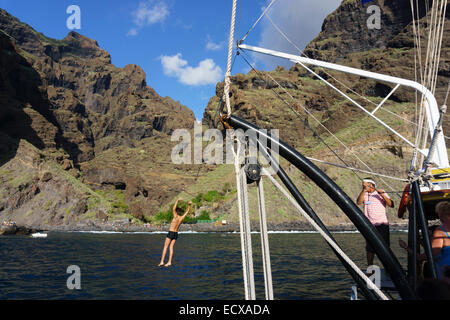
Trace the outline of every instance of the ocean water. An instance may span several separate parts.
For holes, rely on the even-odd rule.
[[[227,300],[244,299],[240,238],[238,233],[181,233],[175,246],[173,263],[172,267],[157,267],[166,233],[146,233],[136,234],[114,233],[65,233],[49,232],[47,238],[32,238],[24,236],[0,236],[0,299],[92,299]],[[315,233],[269,233],[272,273],[275,299],[287,300],[296,299],[348,299],[353,281],[320,235]],[[365,268],[365,241],[359,233],[334,233],[335,238],[357,265]],[[257,299],[264,299],[263,275],[259,235],[255,232],[252,236]],[[81,272],[81,290],[68,290],[67,285],[69,265],[78,265]],[[402,265],[406,265],[406,254],[398,245],[398,238],[406,239],[406,232],[391,232],[391,246]]]

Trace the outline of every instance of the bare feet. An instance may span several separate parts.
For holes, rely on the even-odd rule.
[[[157,266],[159,267],[164,265],[164,262],[162,262]]]
[[[171,262],[170,264],[169,262],[164,265],[166,267],[167,267],[171,266]]]

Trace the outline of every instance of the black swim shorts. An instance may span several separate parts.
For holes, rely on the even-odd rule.
[[[390,247],[390,238],[389,225],[383,224],[375,226],[375,227],[381,236],[387,246]],[[375,253],[375,251],[370,244],[366,241],[366,251],[373,253]]]
[[[169,231],[167,235],[167,239],[168,238],[172,240],[177,240],[178,236],[178,232]]]

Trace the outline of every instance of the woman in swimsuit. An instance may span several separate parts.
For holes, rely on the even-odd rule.
[[[441,226],[436,226],[432,235],[431,238],[432,253],[434,258],[438,277],[442,280],[442,273],[445,266],[450,266],[450,233],[449,235],[450,227],[450,201],[442,201],[437,204],[435,210],[442,224]],[[400,239],[399,240],[399,245],[403,248],[407,250],[412,255],[413,250],[407,246],[406,242]],[[425,253],[420,254],[416,257],[420,261],[426,261],[427,257]]]
[[[437,228],[433,234],[432,246],[433,254],[436,264],[437,272],[439,279],[442,279],[442,272],[445,266],[450,266],[450,205],[450,201],[442,201],[436,205],[436,212],[442,224]]]
[[[173,254],[173,248],[178,237],[178,230],[183,221],[190,211],[192,203],[192,201],[188,202],[188,207],[184,215],[182,209],[177,207],[178,203],[181,199],[178,199],[175,204],[173,208],[173,218],[169,228],[169,231],[165,240],[164,246],[160,263],[158,266],[162,266],[163,265],[167,267],[171,265]],[[164,265],[164,261],[168,246],[170,251],[169,254],[169,258],[168,262]]]

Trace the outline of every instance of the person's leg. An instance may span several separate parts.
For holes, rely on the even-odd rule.
[[[176,242],[176,239],[175,239],[171,241],[169,249],[169,259],[167,263],[165,265],[166,267],[171,265],[172,261],[173,253],[173,248]]]
[[[368,266],[369,266],[373,265],[374,261],[374,256],[376,255],[372,252],[368,251],[366,252],[367,262]]]
[[[372,247],[368,241],[366,239],[366,248],[365,246],[366,251],[367,265],[369,266],[373,265],[374,259],[374,249],[373,251]]]
[[[166,255],[167,249],[171,241],[172,240],[167,237],[166,237],[163,250],[160,263],[158,266],[160,266],[164,265],[164,260]]]
[[[389,225],[382,225],[379,231],[381,233],[382,237],[385,242],[388,248],[389,246],[390,248],[390,229]]]

